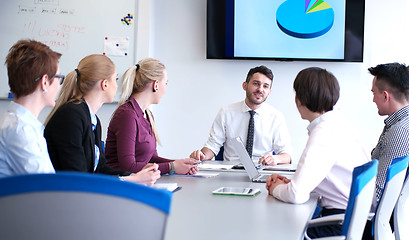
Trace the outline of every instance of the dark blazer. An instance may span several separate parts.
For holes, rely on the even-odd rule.
[[[97,116],[97,125],[95,131],[95,138],[92,129],[91,117],[88,106],[84,100],[80,102],[79,101],[66,103],[57,110],[47,124],[44,131],[44,135],[47,141],[48,150],[51,160],[56,171],[74,171],[94,173],[100,173],[112,175],[118,175],[125,176],[130,174],[130,172],[112,169],[106,163],[101,141],[101,126],[99,118]],[[98,165],[94,172],[95,152],[95,144],[98,146],[101,152]],[[97,139],[96,144],[94,139]]]

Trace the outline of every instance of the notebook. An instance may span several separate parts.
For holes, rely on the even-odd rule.
[[[251,181],[256,182],[266,182],[267,178],[271,175],[267,174],[260,174],[245,148],[243,143],[239,136],[238,137],[230,139],[230,140],[235,151],[244,167]]]

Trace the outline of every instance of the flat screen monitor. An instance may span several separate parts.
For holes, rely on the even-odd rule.
[[[364,28],[364,0],[207,0],[207,59],[267,59],[285,61],[292,61],[296,60],[362,62],[363,58]]]

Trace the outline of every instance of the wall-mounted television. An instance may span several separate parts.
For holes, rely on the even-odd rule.
[[[290,61],[294,60],[359,62],[363,62],[364,24],[364,0],[207,0],[207,59],[267,59],[285,61]]]

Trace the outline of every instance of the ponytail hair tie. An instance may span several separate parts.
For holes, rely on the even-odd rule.
[[[79,91],[82,92],[80,88],[79,82],[80,76],[81,75],[79,70],[77,69],[75,69],[76,74],[77,72],[76,84]]]
[[[139,64],[134,65],[136,66],[136,72],[139,70],[140,66]]]
[[[75,69],[75,70],[77,74],[77,78],[81,77],[80,76],[80,71],[77,69]]]

